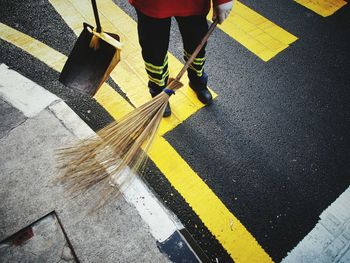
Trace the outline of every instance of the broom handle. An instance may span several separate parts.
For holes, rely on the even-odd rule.
[[[207,41],[211,34],[215,28],[217,26],[218,22],[216,19],[209,28],[207,33],[206,34],[202,39],[198,46],[197,46],[195,50],[185,64],[172,83],[174,83],[179,82],[181,78],[189,67],[190,65],[196,57],[204,45]],[[171,88],[170,86],[169,88]],[[170,85],[171,87],[171,84]]]
[[[98,11],[97,7],[96,0],[91,0],[94,14],[95,19],[96,23],[96,31],[99,33],[101,33],[102,30],[101,27]]]

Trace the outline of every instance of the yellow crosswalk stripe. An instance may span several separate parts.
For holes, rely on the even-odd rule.
[[[241,44],[264,61],[268,61],[282,51],[288,47],[291,43],[295,42],[298,38],[283,29],[238,1],[235,1],[233,9],[229,16],[219,28]],[[212,12],[209,12],[208,19],[212,18]]]
[[[318,14],[324,17],[330,16],[331,15],[347,4],[347,2],[343,0],[296,0],[294,1],[304,6]]]

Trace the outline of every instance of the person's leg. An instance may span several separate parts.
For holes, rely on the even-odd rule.
[[[170,32],[171,18],[159,19],[147,16],[136,9],[138,20],[138,31],[139,41],[142,51],[142,56],[144,60],[147,74],[149,79],[148,86],[152,97],[158,95],[165,87],[167,83],[169,74],[168,67],[168,60],[167,53],[168,49]],[[170,107],[168,105],[164,116],[169,116],[171,113]]]
[[[208,25],[206,15],[197,15],[199,16],[180,17],[176,17],[182,37],[183,41],[184,49],[184,57],[186,61],[191,55],[207,32],[208,30]],[[210,104],[212,101],[212,97],[207,87],[208,77],[204,71],[205,57],[205,45],[198,54],[188,70],[188,76],[190,80],[190,86],[196,93],[199,100],[205,104]]]

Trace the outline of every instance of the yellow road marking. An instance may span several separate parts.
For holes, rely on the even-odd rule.
[[[188,203],[206,226],[228,252],[234,260],[236,262],[262,263],[267,262],[273,262],[269,256],[260,246],[254,238],[240,222],[225,206],[221,201],[205,183],[191,168],[163,137],[157,137],[154,144],[150,150],[149,155],[169,181]]]
[[[238,262],[272,262],[271,259],[246,229],[229,211],[221,201],[178,154],[164,138],[158,135],[149,155],[170,182],[186,200],[208,228],[233,258]],[[116,82],[127,95],[135,105],[140,105],[149,99],[146,87],[147,80],[136,33],[136,23],[111,1],[104,1],[99,4],[101,22],[105,31],[115,32],[121,36],[121,40],[124,44],[122,61],[111,75]],[[160,135],[170,130],[196,111],[202,106],[188,89],[182,88],[173,99],[173,107],[174,117],[162,120]],[[49,0],[70,26],[69,21],[66,17],[73,10],[83,21],[87,21],[93,24],[93,16],[90,3],[65,0]],[[176,73],[183,65],[169,53],[169,62],[172,68]],[[214,211],[207,208],[212,206],[216,207]],[[204,202],[195,202],[197,198]],[[60,5],[63,1],[67,6]],[[69,12],[65,13],[68,7]],[[191,185],[190,189],[187,185]]]
[[[2,23],[0,23],[0,38],[20,48],[28,53],[46,64],[50,67],[59,72],[61,71],[67,58],[66,56],[55,50],[43,43],[25,34]],[[130,104],[125,101],[115,90],[105,83],[101,87],[95,97],[95,98],[114,118],[119,119],[127,113],[133,109]]]
[[[61,71],[66,60],[66,56],[55,50],[50,48],[42,42],[38,41],[31,37],[27,35],[0,22],[0,38],[24,50],[28,53],[38,58],[49,66],[57,71]]]
[[[294,1],[304,6],[318,14],[324,17],[330,16],[345,5],[347,4],[347,2],[343,0],[296,0]]]
[[[280,52],[288,47],[291,43],[295,42],[298,38],[291,34],[241,3],[237,1],[235,1],[233,9],[229,16],[222,25],[218,27],[225,32],[263,60],[268,61]],[[209,12],[208,19],[212,18],[212,12]]]

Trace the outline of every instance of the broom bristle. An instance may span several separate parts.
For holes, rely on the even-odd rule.
[[[92,35],[91,42],[90,40],[89,47],[95,50],[95,52],[98,48],[99,50],[100,42],[100,38],[94,35]]]
[[[109,186],[118,186],[119,188],[131,181],[132,177],[145,162],[146,158],[146,153],[150,146],[155,136],[170,96],[175,90],[179,89],[182,85],[179,81],[191,64],[204,45],[216,26],[218,22],[216,19],[176,77],[170,81],[165,91],[161,93],[145,104],[130,113],[118,123],[112,123],[100,131],[97,136],[85,140],[80,143],[73,146],[59,150],[58,155],[58,159],[64,172],[59,180],[68,186],[72,192],[86,190],[95,187],[102,191],[101,200],[100,204],[105,202],[109,195],[119,193]],[[98,40],[93,37],[90,43],[93,47],[96,47]],[[126,171],[129,167],[134,173]]]
[[[142,166],[147,158],[146,153],[150,146],[158,129],[161,120],[167,103],[169,99],[169,95],[162,91],[160,94],[140,107],[132,111],[117,123],[112,123],[98,132],[96,136],[89,138],[69,147],[57,150],[57,160],[62,172],[59,181],[65,185],[72,193],[87,190],[96,185],[101,194],[101,203],[104,203],[108,196],[116,192],[115,185],[118,189],[131,182],[133,176]],[[128,171],[123,173],[126,169],[130,169],[133,173]]]

